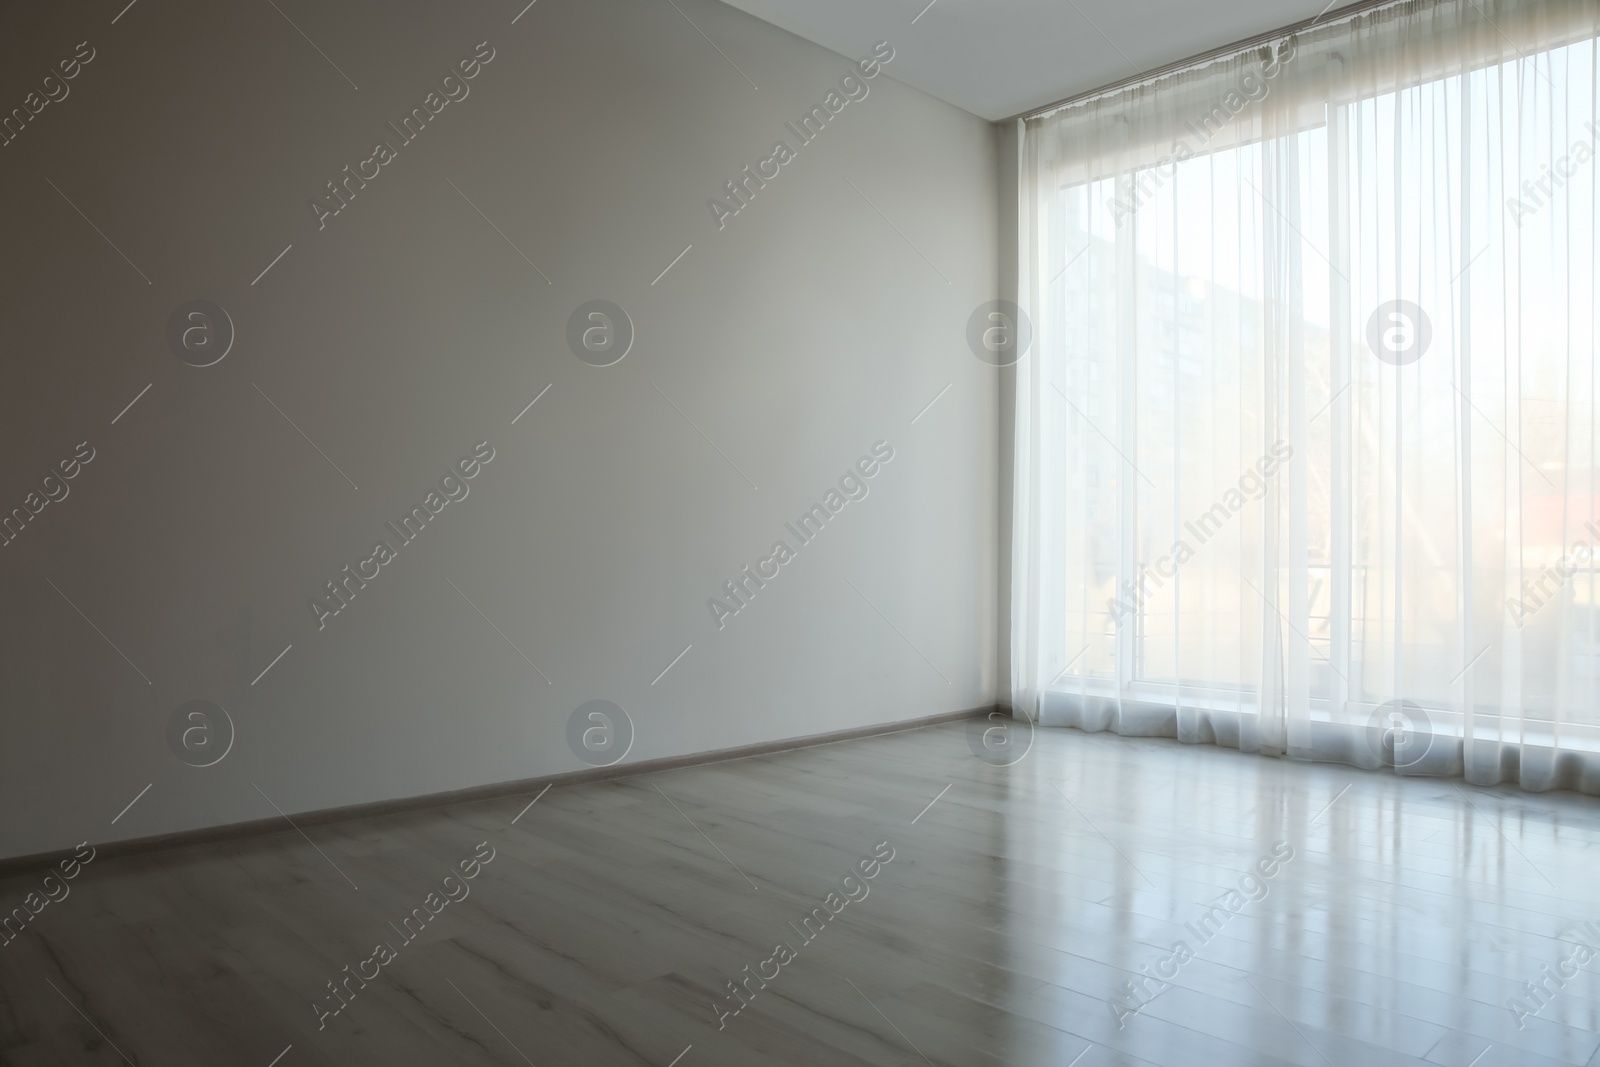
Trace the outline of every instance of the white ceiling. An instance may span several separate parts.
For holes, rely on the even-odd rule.
[[[946,0],[857,0],[725,0],[735,7],[846,56],[866,55],[874,41],[887,40],[897,49],[890,71],[895,78],[989,120],[1001,119],[1227,44],[1317,16],[1328,0]]]

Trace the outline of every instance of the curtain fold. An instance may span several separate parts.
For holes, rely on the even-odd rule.
[[[1267,754],[1600,794],[1600,464],[1596,362],[1600,7],[1563,0],[1465,0],[1398,4],[1317,25],[1272,43],[1023,121],[1019,165],[1019,301],[1035,340],[1017,368],[1012,588],[1012,707],[1044,724],[1173,737]]]

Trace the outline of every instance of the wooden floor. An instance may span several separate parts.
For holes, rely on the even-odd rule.
[[[999,769],[972,757],[963,723],[796,752],[550,791],[524,811],[531,796],[379,818],[132,858],[99,857],[0,954],[0,1063],[11,1065],[443,1065],[992,1065],[1234,1067],[1247,1064],[1492,1066],[1600,1065],[1600,958],[1564,981],[1546,977],[1574,952],[1563,931],[1600,917],[1600,815],[1591,799],[1532,796],[1073,731],[1044,731],[1019,765]],[[1521,1028],[1507,1001],[1541,980],[1552,993]],[[483,841],[495,854],[473,881],[441,881]],[[400,921],[433,893],[438,913],[408,942]],[[40,880],[27,875],[0,881],[0,907],[18,905]],[[376,978],[348,980],[340,1014],[317,1015],[340,1005],[327,984],[359,969]],[[849,883],[850,903],[839,884],[863,859],[875,878]]]

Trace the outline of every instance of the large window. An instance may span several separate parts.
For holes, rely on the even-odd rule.
[[[1116,714],[1124,704],[1174,709],[1178,732],[1210,740],[1227,710],[1244,746],[1344,758],[1353,740],[1317,726],[1392,723],[1452,739],[1600,747],[1600,585],[1591,548],[1600,544],[1596,350],[1596,117],[1600,94],[1593,10],[1555,4],[1446,5],[1373,14],[1028,125],[1033,243],[1023,263],[1037,347],[1019,376],[1019,560],[1028,570],[1019,602],[1018,699],[1073,721]]]

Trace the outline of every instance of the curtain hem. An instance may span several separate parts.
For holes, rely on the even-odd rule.
[[[1366,770],[1390,769],[1399,776],[1462,780],[1475,786],[1514,785],[1528,792],[1564,791],[1600,797],[1600,753],[1570,750],[1523,742],[1478,740],[1471,742],[1446,734],[1426,734],[1403,741],[1397,751],[1381,730],[1356,725],[1316,721],[1308,722],[1307,744],[1283,751],[1262,742],[1256,713],[1225,709],[1207,709],[1112,697],[1049,692],[1040,695],[1037,723],[1042,727],[1067,727],[1090,733],[1109,732],[1126,737],[1168,738],[1187,744],[1208,744],[1254,754],[1311,762],[1344,764]]]

